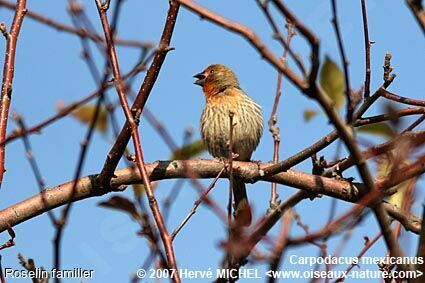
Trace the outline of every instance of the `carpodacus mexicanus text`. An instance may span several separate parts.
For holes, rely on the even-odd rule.
[[[232,152],[238,154],[236,160],[245,161],[249,161],[253,152],[256,148],[262,135],[263,129],[263,119],[260,106],[249,97],[241,88],[237,78],[233,72],[225,66],[218,64],[214,64],[209,66],[202,72],[194,76],[196,79],[195,84],[202,86],[206,99],[206,103],[201,118],[201,133],[203,141],[209,152],[215,157],[228,158],[229,154],[230,119],[229,116],[231,110],[234,114],[233,121],[234,125],[233,132],[233,143]],[[251,211],[247,197],[245,183],[241,180],[235,177],[233,187],[233,191],[235,206],[235,217],[236,223],[245,226],[249,226],[251,222]]]

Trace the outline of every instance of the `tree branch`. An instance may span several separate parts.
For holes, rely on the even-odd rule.
[[[27,16],[32,19],[39,22],[47,25],[57,30],[77,35],[83,37],[88,38],[95,42],[103,42],[103,37],[98,34],[90,33],[84,29],[77,29],[44,16],[31,10],[27,10]],[[131,40],[117,38],[113,40],[119,45],[133,47],[144,48],[148,49],[152,47],[152,42],[143,42]],[[0,0],[0,5],[10,10],[15,10],[15,4],[4,0]]]
[[[115,47],[112,36],[112,32],[108,22],[107,14],[107,10],[109,6],[109,2],[102,4],[100,0],[96,0],[96,2],[104,33],[107,46],[109,61],[114,76],[115,86],[117,92],[124,112],[126,117],[126,124],[128,124],[130,129],[136,155],[136,161],[137,167],[142,178],[150,208],[158,228],[165,249],[169,267],[175,271],[172,276],[174,282],[179,283],[180,279],[173,249],[172,239],[168,232],[158,204],[154,194],[152,185],[149,179],[146,169],[140,139],[139,133],[137,129],[137,124],[138,117],[133,117],[133,114],[128,103],[120,71]]]
[[[425,11],[423,6],[421,2],[421,0],[406,0],[406,4],[408,5],[411,10],[423,32],[425,35]]]
[[[169,46],[176,21],[180,5],[175,1],[171,1],[167,16],[166,22],[164,27],[159,46],[152,63],[148,70],[144,80],[141,86],[138,94],[131,108],[135,119],[139,118],[141,114],[158,76],[163,63],[168,52],[171,50]],[[123,154],[131,136],[131,131],[130,124],[126,122],[115,142],[107,157],[101,173],[100,174],[98,180],[99,184],[107,185],[112,177],[121,157]]]
[[[37,194],[21,202],[0,211],[0,232],[5,231],[9,225],[12,227],[43,213],[72,201],[77,201],[88,198],[100,196],[115,191],[122,191],[130,184],[141,183],[142,179],[139,172],[130,167],[115,171],[116,178],[112,179],[108,189],[104,189],[97,186],[95,180],[98,175],[90,175],[79,179],[74,194],[72,192],[73,181],[68,182],[42,191],[45,199],[44,203],[41,195]],[[357,202],[367,191],[362,184],[322,177],[293,170],[289,170],[270,177],[263,177],[261,181],[273,182],[297,188],[310,193],[318,193],[350,202]],[[223,167],[223,163],[216,160],[191,160],[159,161],[145,164],[147,172],[151,181],[180,178],[187,178],[187,171],[193,172],[198,178],[215,178]],[[234,175],[248,183],[258,175],[261,170],[269,165],[265,163],[245,162],[234,161],[235,170]],[[417,176],[425,171],[425,166],[422,159],[412,164],[400,168],[400,172],[410,171],[409,175],[397,180],[399,184],[412,175]],[[394,186],[393,182],[389,182],[386,177],[377,181],[377,187],[383,191],[389,187]],[[392,216],[400,215],[401,210],[389,204],[393,209]],[[228,178],[227,173],[223,173],[219,178]],[[420,228],[408,229],[418,233]],[[409,171],[405,169],[411,167]],[[417,222],[412,219],[412,223]]]
[[[13,19],[11,28],[9,34],[7,31],[3,31],[6,38],[6,46],[2,85],[1,91],[0,112],[0,143],[2,143],[5,139],[12,93],[12,86],[15,69],[15,57],[18,37],[26,11],[26,0],[17,0],[16,11]],[[0,146],[0,189],[2,183],[5,170],[5,146],[4,144]]]
[[[306,88],[307,86],[306,82],[276,56],[273,54],[261,40],[254,31],[245,26],[238,23],[234,22],[195,3],[189,0],[175,0],[177,1],[190,10],[200,15],[204,18],[217,24],[235,33],[240,35],[250,42],[261,54],[264,57],[273,65],[279,70],[295,85],[299,88],[302,89]]]

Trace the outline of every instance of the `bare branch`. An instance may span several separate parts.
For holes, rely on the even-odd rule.
[[[168,52],[171,50],[169,46],[176,21],[180,5],[175,1],[171,1],[167,16],[167,19],[163,31],[158,49],[150,66],[136,98],[131,108],[134,113],[136,121],[140,116],[158,76],[163,63]],[[99,176],[98,181],[100,184],[107,185],[112,177],[122,155],[131,136],[131,129],[130,124],[126,122],[108,155],[101,173]]]
[[[408,5],[416,19],[419,25],[424,33],[425,35],[425,12],[424,8],[422,4],[422,0],[406,0],[406,4]]]
[[[31,10],[27,10],[27,17],[39,22],[47,25],[59,31],[61,31],[87,38],[95,42],[103,42],[103,37],[98,34],[90,33],[86,30],[82,29],[76,29],[71,26],[58,22],[50,18],[44,16]],[[141,48],[151,48],[153,43],[121,39],[117,38],[118,39],[114,39],[116,43],[120,45]],[[10,10],[15,10],[15,4],[4,0],[0,0],[0,5]]]
[[[278,69],[295,85],[299,88],[302,89],[306,88],[307,86],[304,80],[300,77],[292,70],[284,64],[278,57],[273,54],[255,33],[255,32],[245,26],[238,23],[234,22],[195,3],[189,0],[175,0],[190,10],[200,15],[204,18],[242,36],[250,42],[261,54],[265,58],[274,66]]]
[[[343,65],[345,85],[345,93],[347,101],[347,122],[349,123],[352,121],[354,109],[355,106],[352,101],[351,92],[349,76],[349,67],[348,69],[349,62],[346,55],[341,34],[339,26],[339,23],[337,15],[337,11],[336,0],[331,0],[332,14],[332,21],[335,32],[337,39],[340,54]]]
[[[0,211],[0,232],[5,231],[9,225],[12,227],[36,216],[72,201],[76,201],[91,197],[96,197],[114,191],[123,191],[128,184],[141,183],[142,179],[138,171],[131,168],[126,168],[115,171],[116,176],[105,190],[96,185],[96,175],[92,175],[79,179],[74,194],[71,194],[73,181],[44,190],[48,206],[45,206],[40,194],[36,195],[8,208]],[[317,176],[293,170],[289,170],[270,177],[262,177],[262,181],[273,182],[297,188],[310,193],[319,193],[350,202],[356,202],[366,193],[366,189],[361,184]],[[148,174],[151,181],[178,178],[187,178],[187,169],[193,172],[200,178],[215,178],[223,167],[223,163],[212,160],[190,160],[176,161],[159,161],[145,165]],[[404,181],[413,176],[417,176],[425,171],[425,163],[421,159],[400,169],[400,172],[408,172],[409,174],[398,177],[393,183],[385,178],[377,181],[377,187],[382,191]],[[242,179],[247,183],[260,174],[260,170],[266,168],[269,164],[262,163],[234,161],[234,166],[239,169],[234,172],[237,177]],[[220,178],[228,178],[227,174],[223,173]],[[394,211],[391,215],[397,215]],[[416,228],[415,233],[420,232]]]
[[[369,32],[367,18],[366,4],[366,0],[361,0],[362,13],[363,25],[364,34],[365,48],[365,77],[364,96],[365,98],[369,97],[370,93],[370,79],[371,75],[370,60],[370,52],[371,42],[369,38]]]
[[[129,124],[133,141],[135,153],[136,153],[136,163],[143,181],[146,191],[146,195],[165,248],[169,267],[174,270],[172,277],[174,282],[179,283],[180,279],[174,254],[172,239],[169,235],[158,204],[154,194],[153,189],[146,170],[139,134],[136,122],[139,116],[134,117],[129,105],[127,99],[120,71],[114,43],[112,37],[112,32],[109,25],[106,12],[109,6],[109,1],[102,5],[99,0],[97,0],[96,3],[104,32],[107,45],[109,60],[114,75],[115,85],[122,107],[126,117],[126,124]]]
[[[13,78],[15,71],[15,56],[17,47],[17,43],[22,24],[26,11],[26,0],[18,0],[15,13],[10,31],[6,37],[6,47],[2,82],[0,108],[0,144],[5,140],[10,106],[11,102]],[[0,189],[2,183],[5,170],[5,146],[4,144],[0,146]],[[3,29],[3,34],[5,34]]]

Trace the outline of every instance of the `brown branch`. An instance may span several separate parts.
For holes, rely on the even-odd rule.
[[[316,74],[318,66],[318,43],[314,35],[311,31],[304,27],[291,13],[284,4],[277,0],[272,0],[284,15],[289,18],[300,31],[304,37],[308,40],[313,51],[311,62],[312,66],[311,76],[309,82],[309,87],[302,90],[306,95],[317,100],[336,129],[339,135],[344,142],[351,155],[352,155],[359,173],[367,189],[373,194],[377,194],[373,181],[372,176],[365,161],[362,156],[353,134],[352,128],[341,119],[329,97],[326,96],[321,88],[316,85]],[[375,202],[374,211],[388,248],[394,257],[401,257],[403,254],[389,224],[388,217],[379,200]],[[385,58],[384,67],[384,87],[389,86],[396,76],[391,74],[392,68],[390,65],[391,54],[387,54]],[[410,270],[410,265],[400,265],[402,270]]]
[[[71,181],[71,190],[67,193],[69,193],[69,199],[73,199],[74,196],[77,192],[77,187],[83,168],[86,156],[87,150],[94,132],[95,127],[100,111],[100,106],[102,105],[104,93],[104,87],[99,97],[97,101],[94,113],[91,121],[83,140],[80,144],[81,147],[75,171],[73,181]],[[54,267],[59,270],[61,267],[61,243],[63,234],[72,206],[73,202],[68,202],[66,206],[62,209],[61,217],[55,222],[56,230],[54,241]],[[43,204],[46,205],[48,196],[44,196],[44,190],[41,194],[43,195]],[[56,283],[60,283],[60,278],[56,276],[55,281]],[[106,74],[102,84],[104,86],[104,82],[106,82]]]
[[[371,42],[369,38],[369,32],[368,27],[367,16],[366,5],[365,0],[361,0],[362,13],[363,25],[364,34],[365,48],[365,79],[364,94],[364,98],[365,98],[369,97],[370,93],[370,79],[371,75],[370,58],[370,52]]]
[[[349,62],[346,56],[338,21],[337,15],[337,11],[336,0],[331,0],[332,14],[332,22],[335,32],[337,39],[338,47],[341,58],[343,65],[344,76],[345,84],[345,93],[347,101],[347,117],[346,119],[348,123],[351,123],[355,105],[354,105],[352,100],[349,76],[349,67],[348,69]]]
[[[171,1],[167,15],[167,19],[164,27],[159,46],[150,67],[149,68],[131,109],[134,113],[136,121],[139,118],[145,105],[157,78],[160,70],[167,54],[171,49],[169,46],[176,21],[180,5],[175,1]],[[107,185],[112,177],[122,155],[131,136],[131,129],[130,124],[126,122],[107,157],[101,173],[100,174],[97,181],[101,184],[105,186]]]
[[[17,47],[17,43],[19,34],[26,11],[26,0],[18,0],[15,13],[9,34],[4,30],[3,32],[6,37],[6,46],[3,73],[0,107],[0,141],[2,144],[5,139],[12,93],[12,87],[15,68],[15,56]],[[5,170],[5,146],[4,144],[0,146],[0,189],[1,187]]]
[[[202,16],[203,18],[215,23],[235,33],[240,35],[250,42],[261,54],[269,62],[278,69],[295,85],[299,88],[302,89],[306,88],[307,86],[304,80],[300,77],[292,70],[288,67],[276,56],[271,52],[256,34],[254,31],[245,26],[238,23],[234,22],[195,3],[189,0],[175,0],[190,10]]]
[[[31,10],[27,10],[27,16],[32,19],[39,22],[47,25],[59,31],[61,31],[87,38],[95,42],[102,42],[104,41],[102,36],[98,34],[90,33],[84,29],[77,29],[44,16]],[[128,40],[117,38],[113,40],[118,44],[124,46],[134,47],[141,48],[152,48],[152,43],[148,42],[143,42],[131,40]],[[15,4],[4,0],[0,0],[0,5],[10,10],[15,10]]]
[[[230,234],[231,232],[232,220],[232,195],[234,187],[234,183],[233,164],[233,128],[234,130],[233,118],[235,113],[232,110],[228,112],[229,118],[229,135],[228,148],[229,154],[228,154],[229,176],[229,193],[228,202],[227,213],[228,211],[227,217],[229,232]]]
[[[0,147],[22,136],[37,133],[39,133],[42,129],[56,121],[66,116],[74,110],[89,102],[100,95],[102,91],[103,91],[110,87],[114,86],[114,82],[106,82],[105,86],[101,86],[99,89],[85,97],[70,104],[60,109],[58,113],[47,119],[23,131],[19,128],[15,129],[7,136],[3,142],[0,142]],[[131,70],[126,74],[121,77],[124,79],[130,79],[134,77],[139,71],[143,70],[146,65],[151,59],[151,55],[156,53],[154,52],[149,56],[147,56],[143,62],[139,63]],[[151,121],[148,116],[147,118],[150,122]],[[148,113],[143,113],[146,115]]]
[[[83,105],[89,102],[100,95],[100,90],[97,91],[84,98],[66,106],[58,111],[58,113],[47,119],[31,127],[24,130],[20,128],[17,128],[10,133],[0,145],[6,144],[16,139],[30,134],[39,133],[45,127],[49,125],[57,120],[66,116],[74,110]]]
[[[132,168],[126,168],[115,171],[116,178],[112,179],[110,185],[105,189],[98,186],[95,181],[97,176],[92,175],[78,179],[74,195],[71,194],[73,182],[69,182],[44,190],[48,206],[44,205],[40,193],[19,203],[0,211],[0,232],[5,231],[9,225],[12,227],[43,213],[72,201],[77,201],[88,198],[103,195],[112,191],[123,191],[127,185],[143,182],[140,173]],[[350,202],[356,202],[368,192],[361,184],[327,178],[309,174],[294,170],[289,170],[270,177],[263,177],[261,181],[274,182],[296,188],[308,193],[318,193]],[[202,160],[166,161],[159,161],[145,165],[148,174],[151,181],[181,178],[187,178],[187,171],[190,170],[200,178],[215,178],[223,167],[223,163],[216,160]],[[234,161],[235,170],[234,175],[249,183],[264,168],[269,165],[265,163],[247,162]],[[411,173],[396,181],[400,183],[411,177],[421,175],[425,170],[423,159],[401,168],[400,172],[409,172]],[[384,178],[377,181],[377,187],[382,191],[394,185]],[[393,211],[389,213],[393,216],[397,216],[400,209],[394,207]],[[228,178],[228,173],[223,173],[220,178]],[[418,233],[420,228],[413,228],[414,233]],[[415,224],[411,227],[421,227]],[[413,219],[411,223],[416,223]],[[388,206],[385,206],[388,212]]]
[[[411,11],[415,17],[419,25],[424,33],[425,35],[425,10],[422,4],[422,1],[420,0],[406,0],[406,3],[409,7]]]
[[[405,132],[409,132],[411,131],[419,125],[425,120],[425,114],[424,114],[416,120],[404,130],[403,130],[402,134],[407,133]]]
[[[299,191],[292,195],[278,206],[276,209],[272,210],[270,214],[267,214],[264,218],[259,221],[254,230],[248,238],[244,239],[242,243],[239,243],[241,249],[237,255],[236,255],[232,265],[227,268],[234,269],[239,269],[246,261],[246,259],[259,241],[261,241],[268,232],[285,213],[307,197],[307,194],[303,191]],[[215,282],[227,282],[225,278],[218,278]]]
[[[271,63],[285,74],[287,78],[302,90],[308,96],[314,98],[318,101],[333,124],[350,152],[353,156],[362,179],[369,190],[374,193],[375,189],[372,177],[358,147],[352,132],[350,128],[341,120],[330,100],[316,84],[316,79],[319,66],[319,57],[318,59],[319,44],[315,35],[307,28],[288,10],[284,4],[277,0],[272,0],[277,7],[295,26],[300,32],[310,43],[312,50],[312,66],[309,81],[309,85],[305,86],[304,82],[298,82],[295,80],[296,76],[293,72],[281,65],[277,57],[270,52],[259,39],[253,31],[239,24],[235,23],[196,4],[188,0],[178,0],[183,5],[207,19],[243,36],[248,39],[253,46]],[[391,251],[393,256],[400,257],[402,253],[389,224],[388,217],[383,210],[380,202],[376,202],[375,214],[382,231],[388,247]],[[389,53],[385,60],[384,69],[385,88],[393,81],[395,75],[391,75],[390,56]],[[401,264],[402,270],[409,270],[407,266]]]
[[[279,159],[280,134],[280,130],[278,126],[276,126],[277,122],[277,110],[279,103],[282,91],[282,81],[283,77],[282,73],[278,70],[277,78],[277,82],[276,86],[275,97],[272,112],[268,122],[269,130],[272,135],[274,143],[273,158],[273,163],[278,163]],[[285,46],[282,56],[282,59],[286,65],[286,59],[287,53],[289,49],[291,40],[295,33],[293,29],[292,24],[288,22],[286,23],[287,31],[287,47]],[[273,210],[278,204],[277,184],[273,182],[271,186],[270,207]],[[259,0],[257,1],[261,7],[262,7],[274,27],[277,28],[277,27],[268,11],[267,6]]]
[[[309,95],[309,90],[315,83],[318,73],[320,63],[319,58],[319,40],[312,31],[309,30],[280,0],[272,0],[272,1],[278,9],[299,31],[309,42],[311,47],[311,68],[309,76],[309,84],[305,87],[299,87],[305,94]]]
[[[256,0],[257,3],[262,10],[270,24],[272,28],[274,33],[273,37],[277,39],[283,46],[285,51],[286,49],[288,53],[289,53],[304,76],[307,76],[307,72],[301,59],[299,55],[295,54],[291,47],[290,49],[290,37],[289,37],[285,40],[280,31],[268,8],[268,1]],[[291,37],[296,34],[295,33],[292,28],[291,31]],[[288,24],[292,27],[292,26],[289,22]]]
[[[339,137],[337,129],[333,131],[303,150],[280,162],[278,164],[272,165],[264,169],[263,173],[265,176],[269,176],[284,171],[305,160],[309,158],[314,154],[318,152],[326,147],[335,141]],[[370,97],[364,101],[364,102],[354,114],[354,120],[356,120],[362,116],[369,108],[380,96],[385,89],[381,87]]]
[[[352,130],[339,116],[335,108],[329,98],[323,92],[320,88],[316,87],[314,95],[326,113],[328,117],[332,122],[337,130],[341,138],[344,142],[348,150],[352,156],[362,180],[369,192],[373,194],[377,192],[374,184],[373,179],[366,162],[362,155]],[[391,228],[388,217],[380,201],[378,200],[374,209],[375,215],[384,237],[387,246],[390,251],[392,257],[402,257],[403,253]],[[410,270],[410,265],[401,264],[399,267],[405,271]]]
[[[44,203],[46,203],[45,195],[44,195],[43,191],[45,188],[45,182],[42,176],[41,171],[35,158],[34,157],[33,151],[31,146],[30,141],[27,135],[24,135],[22,138],[26,154],[25,154],[29,162],[35,178],[37,182],[38,187]],[[22,117],[18,114],[12,115],[16,122],[22,130],[25,133],[26,129],[25,123]],[[47,212],[52,224],[55,225],[57,221],[52,211],[47,211]]]
[[[361,153],[365,159],[367,159],[383,154],[397,147],[401,143],[407,142],[404,144],[409,148],[414,148],[420,146],[425,143],[425,131],[419,131],[415,132],[407,132],[397,136],[390,140],[382,144],[371,147]],[[331,177],[335,169],[339,172],[342,172],[354,165],[354,162],[351,156],[348,156],[333,166],[321,175],[327,177]]]
[[[379,115],[358,119],[358,120],[355,125],[356,126],[360,126],[368,124],[372,124],[390,120],[395,119],[406,116],[414,115],[423,114],[425,113],[425,107],[419,107],[415,108],[407,108],[400,110],[394,112],[394,113]]]
[[[417,106],[425,106],[425,100],[419,100],[405,97],[397,95],[386,90],[382,93],[382,97],[384,97],[390,100],[405,104]]]
[[[384,178],[376,180],[376,186],[378,190],[383,191],[387,188],[391,188],[409,179],[422,174],[425,170],[425,154],[423,154],[414,162],[405,166],[399,168],[399,170],[390,176],[392,178]]]
[[[375,244],[382,235],[382,233],[380,232],[371,240],[368,239],[365,244],[365,245],[358,255],[357,254],[356,258],[359,259]],[[351,263],[347,269],[345,271],[345,276],[343,277],[339,277],[336,281],[335,279],[335,283],[339,282],[343,282],[346,277],[346,275],[357,265],[353,263]]]
[[[397,220],[398,222],[402,224],[404,228],[408,231],[410,231],[416,234],[419,234],[421,229],[421,223],[422,219],[414,215],[410,214],[410,212],[406,212],[396,206],[393,205],[388,203],[384,203],[384,207],[385,207],[388,213],[392,218]]]
[[[377,195],[378,194],[373,195],[369,194],[370,195],[364,195],[359,201],[358,199],[357,205],[347,212],[331,223],[325,226],[317,232],[309,233],[305,236],[303,236],[291,239],[288,239],[287,245],[295,246],[328,237],[332,234],[341,230],[342,226],[346,225],[346,222],[355,215],[359,215],[364,209],[364,203],[373,208],[374,205],[370,204]],[[419,234],[422,226],[421,225],[422,219],[412,215],[408,212],[403,211],[403,209],[385,202],[382,202],[382,206],[390,216],[398,221],[404,226],[407,231],[411,231],[415,233],[415,234]]]
[[[169,267],[173,269],[175,272],[172,277],[173,281],[177,283],[180,282],[172,241],[165,224],[158,204],[154,194],[153,189],[146,170],[141,144],[136,122],[127,100],[120,71],[114,43],[112,38],[112,34],[107,17],[108,1],[106,4],[102,4],[100,0],[96,0],[97,7],[101,21],[107,45],[109,60],[114,76],[116,90],[119,96],[120,102],[126,117],[126,124],[129,124],[131,131],[131,135],[133,140],[134,148],[136,155],[136,163],[144,184],[147,198],[164,245]]]
[[[277,271],[282,260],[287,241],[289,232],[290,226],[292,222],[293,213],[290,212],[292,211],[289,211],[283,215],[282,220],[282,224],[278,239],[277,238],[275,246],[270,257],[270,263],[269,270],[273,270]],[[271,283],[276,281],[276,277],[270,277],[268,282]]]
[[[181,223],[171,234],[171,238],[173,241],[175,237],[184,226],[196,212],[196,210],[205,198],[215,185],[218,180],[225,170],[224,166],[222,169],[210,184],[208,188],[205,191],[200,197],[198,200],[196,200],[192,208],[188,214]]]

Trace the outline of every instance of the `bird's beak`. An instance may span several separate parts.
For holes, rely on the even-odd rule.
[[[198,85],[200,86],[203,86],[205,82],[205,78],[206,78],[205,74],[202,72],[203,73],[199,73],[193,76],[195,78],[197,78],[197,80],[193,83]]]

